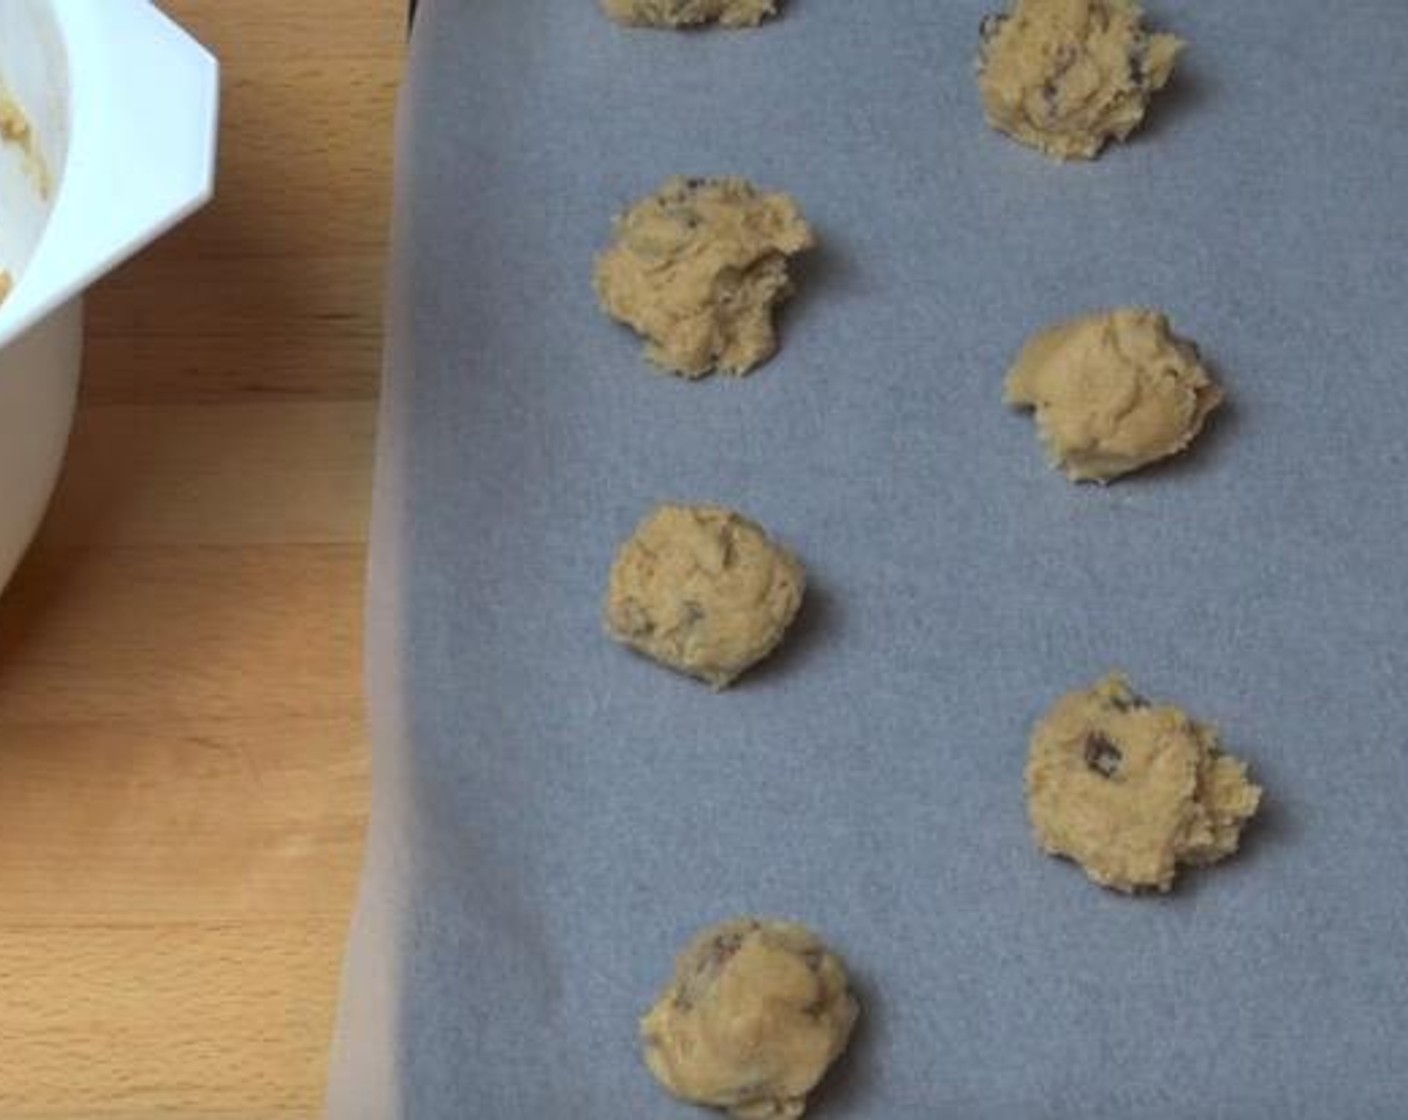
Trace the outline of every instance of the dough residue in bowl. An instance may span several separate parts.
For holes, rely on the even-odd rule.
[[[36,184],[42,198],[48,198],[52,189],[52,179],[36,140],[34,131],[26,114],[6,88],[0,82],[0,143],[17,145],[23,155],[25,168]],[[0,303],[4,302],[14,287],[14,279],[8,270],[0,265]]]

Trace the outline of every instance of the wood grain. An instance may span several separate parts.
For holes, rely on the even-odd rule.
[[[170,0],[162,6],[217,52],[224,68],[221,173],[216,203],[91,293],[84,393],[66,473],[39,542],[0,605],[0,1116],[7,1120],[279,1120],[320,1116],[339,963],[361,854],[367,778],[361,703],[361,604],[390,173],[392,103],[400,73],[405,12],[402,0]]]

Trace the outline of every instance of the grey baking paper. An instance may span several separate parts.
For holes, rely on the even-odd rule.
[[[640,1061],[636,1025],[696,929],[734,914],[786,915],[815,927],[853,967],[864,1014],[854,1045],[814,1100],[818,1120],[1325,1120],[1408,1116],[1408,72],[1408,6],[1403,0],[1158,2],[1151,19],[1192,44],[1146,129],[1093,165],[1058,166],[986,129],[972,74],[982,0],[793,0],[780,20],[752,33],[622,31],[589,0],[431,0],[422,6],[403,109],[396,250],[370,597],[376,800],[369,864],[351,947],[330,1103],[332,1120],[666,1120],[700,1115],[659,1089]],[[1186,878],[1171,897],[1120,898],[1033,847],[1021,779],[1031,725],[1057,696],[1118,666],[1144,691],[1216,723],[1268,792],[1239,857]],[[796,195],[824,245],[802,263],[779,357],[748,379],[686,383],[651,371],[635,337],[599,314],[590,278],[615,214],[673,174],[738,174]],[[793,639],[773,661],[721,696],[631,655],[603,636],[600,607],[613,550],[657,501],[719,501],[753,515],[806,560],[812,591]],[[1222,376],[1231,401],[1187,458],[1103,488],[1071,485],[1045,465],[1030,418],[1001,406],[1002,377],[1028,333],[1055,319],[1126,303],[1162,307]]]

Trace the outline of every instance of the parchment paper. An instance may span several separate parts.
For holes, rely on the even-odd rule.
[[[1137,138],[1093,165],[1056,166],[985,128],[971,69],[983,0],[792,0],[785,18],[754,33],[663,34],[615,28],[590,0],[426,0],[403,104],[394,274],[370,603],[376,801],[367,875],[351,947],[329,1110],[334,1120],[660,1120],[697,1115],[663,1094],[639,1061],[635,1027],[691,933],[723,917],[756,912],[807,921],[850,961],[865,1005],[860,1035],[814,1104],[826,1120],[1352,1119],[1408,1116],[1408,571],[1408,314],[1408,7],[1401,0],[1156,3],[1152,19],[1192,43],[1175,82]],[[1120,665],[1143,691],[1216,722],[1268,792],[1237,859],[1188,878],[1172,897],[1129,900],[1102,891],[1031,844],[1020,780],[1031,726],[1052,700]],[[686,384],[650,371],[633,336],[598,313],[589,278],[615,213],[672,174],[740,174],[797,196],[825,246],[803,264],[780,356],[750,379]],[[614,547],[662,499],[722,501],[759,519],[807,561],[813,588],[795,639],[772,663],[723,696],[656,668],[605,639],[599,610]],[[1001,378],[1027,335],[1054,319],[1123,303],[1158,306],[1203,347],[1232,400],[1188,459],[1103,488],[1071,486],[1045,465],[1029,418],[1001,407]]]

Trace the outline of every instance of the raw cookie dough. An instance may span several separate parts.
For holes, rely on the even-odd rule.
[[[792,293],[786,259],[814,245],[812,232],[789,195],[763,193],[743,179],[673,179],[658,192],[635,205],[617,222],[616,242],[597,262],[596,287],[603,309],[647,338],[646,355],[653,363],[687,378],[699,378],[717,369],[741,376],[772,356],[777,347],[772,308]]]
[[[1187,448],[1224,396],[1202,363],[1196,346],[1174,335],[1166,316],[1147,309],[1123,309],[1080,318],[1045,329],[1028,342],[1006,380],[1006,400],[1011,405],[1035,408],[1037,424],[1051,458],[1073,481],[1107,481]]]
[[[979,83],[990,125],[1058,160],[1095,158],[1109,139],[1124,140],[1142,120],[1152,94],[1167,84],[1184,43],[1172,34],[1149,34],[1142,28],[1142,11],[1136,0],[1018,0],[1010,14],[992,14],[983,21],[979,65]]]
[[[842,964],[808,929],[794,923],[742,919],[723,923],[701,933],[677,960],[674,980],[641,1024],[647,1066],[667,1089],[684,1100],[727,1110],[736,1120],[794,1120],[804,1114],[806,1097],[845,1048],[859,1011]]]
[[[1035,728],[1026,773],[1028,808],[1038,844],[1048,853],[1074,859],[1096,883],[1127,893],[1148,887],[1167,892],[1180,865],[1208,865],[1236,852],[1242,827],[1255,814],[1263,791],[1249,780],[1245,763],[1222,753],[1215,728],[1195,721],[1174,706],[1153,704],[1134,693],[1123,676],[1115,672],[1087,691],[1072,692],[1061,699]]]
[[[607,629],[614,638],[663,664],[706,681],[720,690],[774,649],[800,609],[806,577],[800,561],[771,541],[761,527],[733,511],[713,506],[663,505],[653,512],[622,547],[612,567],[606,613]]]
[[[668,28],[691,27],[713,22],[727,28],[753,27],[776,13],[777,0],[603,0],[603,5],[608,15],[620,23],[629,26]]]

